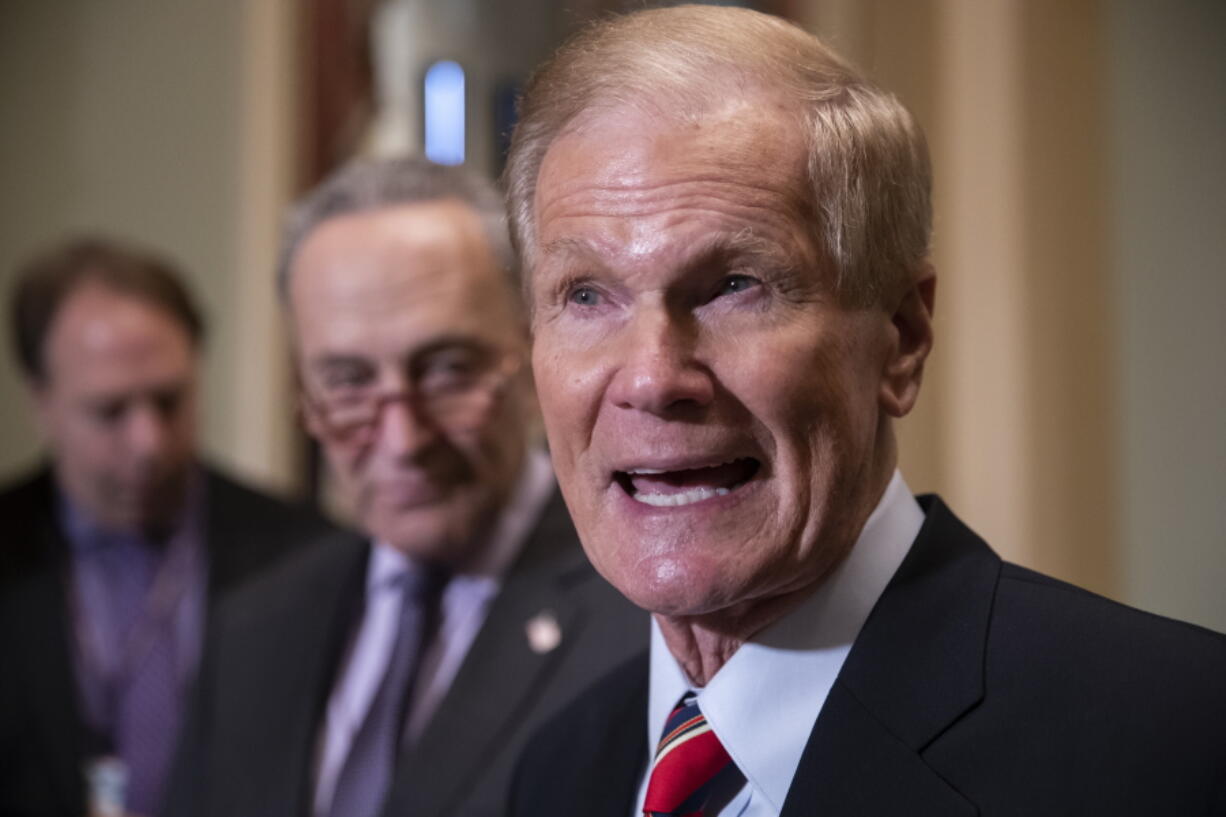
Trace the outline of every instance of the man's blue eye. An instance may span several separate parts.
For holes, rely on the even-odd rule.
[[[757,279],[743,275],[730,275],[721,282],[715,297],[736,294],[745,291],[761,284]]]
[[[582,306],[594,306],[599,302],[600,296],[594,288],[585,286],[575,287],[570,293],[568,300],[574,304]]]

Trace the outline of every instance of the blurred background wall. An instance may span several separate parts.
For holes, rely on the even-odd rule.
[[[927,127],[936,166],[937,346],[918,412],[903,424],[903,465],[914,490],[938,490],[1007,557],[1139,606],[1226,630],[1226,439],[1226,149],[1226,2],[1201,0],[779,0],[754,5],[791,17],[827,39],[903,98]],[[272,287],[279,215],[286,201],[351,153],[422,149],[422,90],[428,68],[442,59],[465,69],[465,160],[488,173],[500,168],[500,138],[516,83],[575,24],[622,3],[586,0],[2,0],[0,12],[0,282],[6,293],[16,261],[71,230],[103,230],[152,244],[183,262],[211,318],[203,437],[210,455],[248,476],[286,491],[303,490],[310,462],[294,423],[286,357]],[[0,365],[0,474],[36,460],[38,449],[10,355]]]
[[[49,243],[79,231],[110,233],[157,248],[183,265],[210,321],[202,430],[207,449],[237,470],[276,488],[295,487],[295,435],[287,414],[287,376],[272,287],[279,213],[295,185],[294,78],[298,57],[293,0],[0,0],[0,288],[5,294],[4,351],[0,365],[0,474],[36,460],[39,450],[11,350],[7,297],[16,264]]]

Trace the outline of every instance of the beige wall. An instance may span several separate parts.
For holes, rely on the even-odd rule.
[[[939,491],[1007,557],[1148,609],[1226,631],[1226,506],[1217,496],[1226,481],[1226,363],[1226,229],[1226,5],[1213,0],[1155,3],[1145,0],[812,0],[805,23],[858,60],[917,111],[929,134],[936,168],[937,345],[920,407],[903,425],[903,463],[914,489]]]
[[[79,230],[102,231],[151,244],[182,262],[210,318],[212,334],[207,350],[203,436],[206,448],[218,458],[255,477],[285,485],[291,477],[283,401],[273,399],[283,383],[268,286],[276,219],[288,182],[285,106],[292,95],[285,91],[289,55],[284,2],[225,0],[8,0],[0,27],[0,189],[4,190],[0,231],[0,285],[7,294],[15,262],[47,243]],[[36,457],[38,450],[6,339],[0,376],[0,472],[5,474]]]
[[[935,165],[935,261],[938,271],[936,323],[937,343],[918,412],[902,424],[903,465],[914,490],[938,490],[966,520],[1008,558],[1110,594],[1119,593],[1115,503],[1113,297],[1105,207],[1102,23],[1096,3],[1065,0],[816,0],[805,23],[846,51],[913,108],[927,129]]]
[[[1160,4],[1135,0],[1112,4],[1108,30],[1114,47],[1110,63],[1115,82],[1111,92],[1113,236],[1119,282],[1118,369],[1121,546],[1125,598],[1143,607],[1226,631],[1226,392],[1226,4],[1216,0],[1174,0]]]

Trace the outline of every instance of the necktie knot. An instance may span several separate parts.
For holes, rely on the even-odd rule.
[[[656,750],[643,808],[643,813],[649,817],[666,815],[678,817],[711,817],[718,807],[716,803],[737,790],[743,782],[743,777],[700,710],[695,694],[687,691],[669,716]]]
[[[428,603],[441,594],[450,578],[450,572],[442,567],[424,564],[408,568],[388,578],[387,581],[400,592],[405,602],[416,604]]]

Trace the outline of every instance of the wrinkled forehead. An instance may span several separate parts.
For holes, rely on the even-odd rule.
[[[677,224],[670,215],[702,211],[705,202],[716,201],[733,215],[746,215],[746,222],[805,222],[809,206],[806,139],[792,112],[778,97],[756,95],[730,98],[696,112],[672,115],[635,104],[591,109],[576,120],[553,141],[543,157],[533,197],[533,245],[529,253],[529,266],[538,266],[565,235],[567,225],[595,212],[609,220],[643,220],[644,213],[656,216],[651,223]]]
[[[367,354],[378,357],[401,356],[440,337],[471,336],[491,344],[511,344],[522,321],[513,290],[472,209],[456,202],[407,205],[336,217],[323,223],[308,235],[294,261],[290,292],[295,344],[300,354]]]

